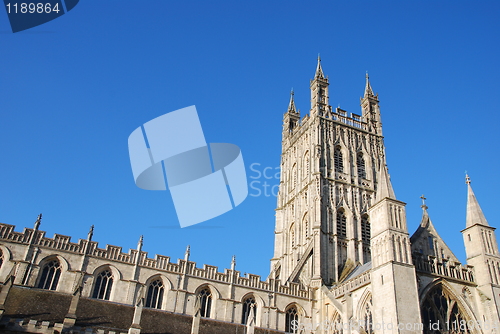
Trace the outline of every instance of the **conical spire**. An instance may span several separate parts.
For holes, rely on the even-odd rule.
[[[317,67],[315,75],[315,78],[323,78],[324,80],[324,74],[321,65],[321,59],[318,53],[318,60]]]
[[[366,72],[366,82],[364,95],[365,99],[367,97],[373,97],[374,95],[372,88],[370,84],[368,72]]]
[[[296,107],[294,101],[294,92],[292,88],[290,95],[290,100],[288,108],[288,112],[295,113],[296,113]]]
[[[378,202],[383,199],[386,198],[396,199],[396,198],[388,173],[387,166],[383,164],[381,164],[380,173],[379,172],[380,178],[378,182],[378,188],[376,194],[376,198],[375,202]]]
[[[470,179],[468,175],[466,175],[466,183],[468,187],[468,197],[467,206],[466,223],[466,227],[469,227],[478,224],[486,226],[490,226],[489,225],[476,198],[474,193],[470,184],[471,183]]]

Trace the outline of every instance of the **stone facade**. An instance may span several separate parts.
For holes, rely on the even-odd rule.
[[[166,256],[147,257],[140,238],[137,248],[124,253],[120,247],[108,245],[103,249],[92,238],[92,228],[84,241],[72,242],[68,236],[58,235],[48,239],[40,229],[41,215],[33,227],[17,233],[12,225],[0,224],[0,329],[4,332],[51,333],[69,331],[76,333],[167,333],[177,334],[246,333],[335,333],[339,334],[374,333],[498,333],[500,298],[500,258],[494,230],[484,216],[467,177],[468,198],[466,223],[463,232],[468,263],[461,264],[439,235],[430,218],[424,200],[422,220],[416,232],[410,237],[406,222],[405,204],[396,198],[387,169],[379,100],[366,76],[365,94],[361,99],[361,116],[328,105],[328,81],[318,60],[315,76],[311,83],[311,111],[302,117],[296,108],[293,93],[283,121],[283,133],[280,188],[276,213],[275,249],[269,277],[264,280],[253,274],[241,276],[234,259],[230,268],[220,272],[217,267],[205,265],[201,268],[191,261],[188,248],[184,258],[173,262]]]

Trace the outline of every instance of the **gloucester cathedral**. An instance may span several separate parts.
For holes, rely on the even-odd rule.
[[[461,264],[439,235],[423,200],[421,224],[411,236],[408,231],[404,203],[395,196],[388,173],[378,95],[374,93],[367,75],[360,115],[329,106],[328,80],[319,61],[311,85],[311,110],[302,117],[295,105],[293,93],[283,119],[281,177],[276,212],[274,253],[268,278],[250,274],[242,276],[236,268],[234,257],[229,269],[220,270],[210,265],[199,266],[191,261],[188,247],[183,259],[174,260],[160,254],[150,259],[142,249],[142,238],[136,248],[125,254],[120,247],[108,245],[101,249],[93,238],[93,226],[86,237],[75,243],[67,236],[55,234],[51,239],[40,228],[41,214],[32,227],[17,233],[12,225],[0,224],[0,332],[57,333],[63,332],[112,334],[123,333],[216,334],[334,333],[339,334],[406,333],[500,333],[500,257],[493,227],[489,225],[473,192],[470,178],[466,177],[467,212],[462,231],[467,260]]]

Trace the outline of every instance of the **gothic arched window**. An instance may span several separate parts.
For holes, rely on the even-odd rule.
[[[295,227],[293,223],[292,224],[290,228],[290,242],[291,248],[295,247]]]
[[[52,290],[56,290],[59,278],[61,274],[61,268],[60,264],[58,260],[51,260],[44,265],[41,274],[38,285],[38,288],[43,289]]]
[[[243,302],[242,319],[241,324],[246,325],[252,310],[253,310],[253,316],[255,320],[257,317],[257,305],[254,297],[249,297]]]
[[[372,334],[373,332],[373,326],[372,305],[372,301],[371,296],[363,307],[362,312],[363,312],[362,317],[362,326],[364,330],[367,334]]]
[[[463,326],[469,319],[464,312],[462,312],[458,304],[454,299],[441,285],[437,285],[428,293],[424,301],[422,309],[422,319],[424,326],[424,334],[445,333],[455,334],[460,333],[469,333],[467,325]],[[440,329],[436,330],[437,326]]]
[[[344,326],[342,320],[342,316],[341,318],[340,314],[337,314],[334,319],[335,320],[331,321],[330,331],[327,333],[339,334],[343,334],[343,330]]]
[[[357,156],[357,167],[358,177],[361,178],[366,179],[366,172],[365,161],[362,153],[359,153]]]
[[[297,185],[297,164],[294,164],[292,168],[292,189],[295,189]]]
[[[210,318],[212,299],[212,295],[210,290],[207,286],[199,292],[198,297],[200,300],[200,316],[205,317]]]
[[[340,237],[346,237],[346,217],[343,209],[341,208],[342,209],[338,209],[336,218],[337,228],[337,235]]]
[[[367,215],[366,214],[361,217],[361,233],[362,241],[369,244],[371,236],[370,225],[369,220]]]
[[[93,298],[108,300],[110,299],[110,295],[113,283],[113,277],[112,272],[108,269],[102,271],[97,275],[92,297]]]
[[[343,155],[341,150],[340,147],[336,147],[334,151],[334,166],[336,171],[338,172],[342,172],[344,171],[343,160]]]
[[[299,324],[298,319],[298,312],[297,307],[293,306],[289,308],[288,308],[285,315],[285,332],[288,333],[298,333],[298,328]]]
[[[155,308],[157,309],[161,309],[162,301],[163,300],[164,288],[162,280],[158,279],[150,283],[148,287],[146,300],[145,307]]]
[[[303,176],[303,177],[307,177],[309,175],[310,169],[309,150],[308,153],[307,151],[304,157],[305,161],[304,165],[305,163],[305,172]]]

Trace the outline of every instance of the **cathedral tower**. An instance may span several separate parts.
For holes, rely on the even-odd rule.
[[[471,186],[470,178],[466,175],[466,181],[468,189],[467,211],[466,218],[466,228],[461,231],[463,235],[467,259],[467,264],[474,267],[475,280],[481,293],[481,300],[479,304],[484,308],[485,319],[482,320],[491,324],[496,324],[500,323],[500,258],[497,241],[494,233],[495,229],[489,225],[476,198]]]
[[[337,282],[358,264],[370,262],[370,219],[368,213],[377,186],[379,166],[385,163],[384,150],[378,96],[374,94],[367,75],[364,95],[361,99],[362,115],[350,114],[339,108],[333,109],[329,104],[329,79],[324,74],[319,57],[315,74],[311,82],[311,111],[301,119],[292,95],[288,109],[284,116],[283,128],[280,187],[276,212],[275,241],[274,257],[271,261],[271,278],[318,286],[322,282],[327,285]]]

